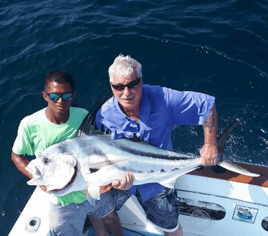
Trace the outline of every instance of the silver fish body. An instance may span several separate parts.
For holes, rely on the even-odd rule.
[[[78,165],[78,174],[74,182],[68,187],[58,193],[58,195],[64,195],[73,191],[85,190],[87,188],[89,196],[94,199],[100,199],[99,191],[100,186],[104,186],[114,181],[119,180],[128,172],[132,173],[134,180],[134,185],[137,185],[154,182],[170,188],[174,187],[174,183],[178,177],[191,171],[201,166],[201,158],[197,156],[176,153],[168,150],[161,149],[141,141],[137,142],[125,138],[116,140],[112,140],[109,134],[88,134],[73,139],[67,140],[51,146],[42,152],[35,160],[31,161],[27,168],[35,177],[28,182],[29,185],[46,185],[48,190],[61,189],[65,187],[70,181],[74,174],[74,167]],[[223,160],[219,161],[219,165],[239,173],[256,177],[258,175],[250,172],[229,161],[226,161],[225,156],[221,154]]]

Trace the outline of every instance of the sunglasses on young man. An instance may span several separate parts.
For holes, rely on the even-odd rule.
[[[126,88],[124,87],[129,87],[127,88],[131,89],[133,88],[140,83],[141,78],[139,78],[125,85],[121,84],[111,84],[114,89],[118,91],[122,91]]]
[[[73,93],[66,93],[62,94],[54,93],[49,93],[49,95],[46,91],[45,93],[50,97],[48,98],[54,102],[56,102],[61,98],[65,101],[71,101],[73,97]]]

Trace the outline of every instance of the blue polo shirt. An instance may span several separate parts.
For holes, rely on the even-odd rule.
[[[209,115],[213,107],[215,101],[214,97],[205,94],[193,92],[182,92],[162,87],[143,84],[142,89],[142,96],[139,117],[139,123],[124,114],[121,110],[118,102],[115,97],[110,98],[102,107],[98,112],[96,118],[96,125],[99,129],[102,123],[106,129],[107,128],[111,130],[111,138],[115,140],[122,137],[131,138],[135,135],[144,141],[160,148],[173,151],[171,136],[174,126],[179,125],[202,125]],[[164,187],[156,183],[147,184],[134,186],[128,191],[133,194],[138,190],[144,202],[154,196],[164,189]]]

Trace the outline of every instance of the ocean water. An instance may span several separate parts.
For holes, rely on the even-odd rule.
[[[26,184],[27,179],[16,168],[9,158],[20,120],[24,117],[46,106],[41,96],[44,78],[52,69],[64,69],[74,76],[79,106],[90,109],[97,100],[100,94],[109,89],[107,69],[118,54],[130,55],[142,63],[144,82],[180,90],[195,91],[215,95],[219,119],[219,132],[238,119],[242,119],[242,124],[236,127],[226,147],[226,154],[235,161],[245,162],[268,166],[268,109],[267,105],[268,71],[267,65],[268,61],[268,0],[233,0],[221,1],[171,0],[162,1],[128,0],[115,1],[93,0],[89,1],[83,0],[66,1],[44,0],[1,0],[0,5],[0,161],[0,234],[7,235],[23,209],[34,188]],[[202,127],[185,126],[175,128],[173,135],[174,150],[182,152],[198,153],[203,141]]]

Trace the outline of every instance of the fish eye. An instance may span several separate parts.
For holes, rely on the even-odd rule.
[[[48,158],[44,158],[43,162],[45,163],[43,164],[48,164],[49,163],[49,159]]]

